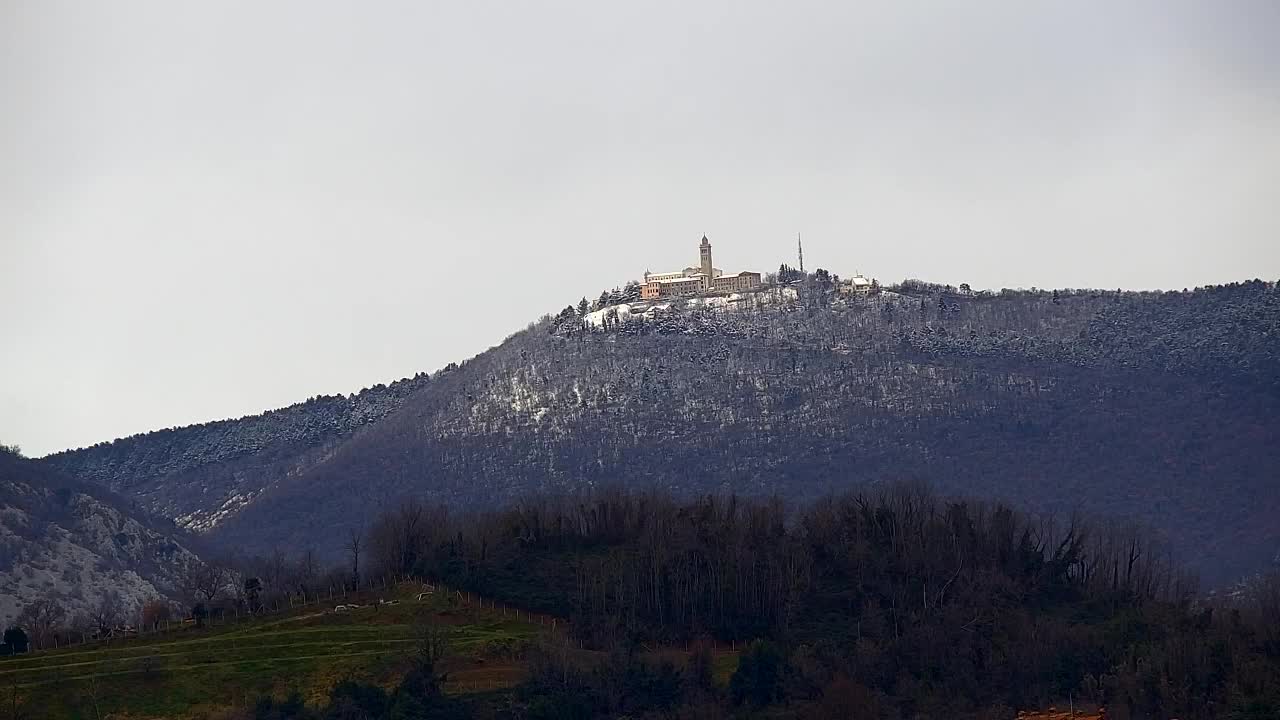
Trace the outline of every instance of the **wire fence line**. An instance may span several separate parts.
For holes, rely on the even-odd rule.
[[[203,618],[187,618],[175,621],[169,620],[135,628],[115,628],[105,637],[96,632],[56,632],[42,641],[39,635],[30,636],[26,651],[8,657],[26,657],[33,654],[74,648],[97,647],[106,648],[135,638],[178,635],[206,629],[220,628],[289,617],[297,611],[310,607],[345,605],[347,599],[365,599],[382,591],[400,591],[406,586],[417,586],[423,590],[415,598],[423,594],[456,599],[459,605],[480,611],[488,609],[503,616],[546,627],[554,631],[564,627],[565,620],[548,614],[533,612],[493,600],[472,592],[455,588],[417,576],[392,574],[378,578],[359,588],[331,586],[326,590],[293,594],[268,600],[255,610],[243,606],[243,599],[230,606],[215,607]],[[387,598],[379,598],[377,604],[360,605],[376,607]]]
[[[554,634],[556,644],[578,650],[587,649],[580,640],[574,637],[567,619],[544,613],[534,612],[419,576],[391,574],[373,580],[359,589],[331,586],[326,590],[278,597],[265,603],[255,611],[241,605],[242,600],[233,606],[217,608],[203,619],[189,618],[177,621],[167,620],[150,627],[141,627],[105,637],[96,637],[84,631],[77,637],[73,634],[55,634],[43,644],[33,637],[26,651],[10,657],[26,657],[33,654],[75,648],[98,647],[105,648],[141,637],[173,637],[198,631],[285,619],[303,609],[323,606],[334,611],[347,600],[367,600],[358,608],[377,607],[388,600],[384,597],[369,601],[380,592],[403,592],[409,586],[421,590],[413,596],[425,600],[425,596],[456,599],[459,607],[472,609],[478,613],[487,610],[501,617],[537,625]],[[697,643],[686,641],[680,645],[646,649],[651,651],[666,650],[692,651],[697,644],[706,645],[713,654],[737,653],[742,644],[735,641],[724,642],[705,639]]]

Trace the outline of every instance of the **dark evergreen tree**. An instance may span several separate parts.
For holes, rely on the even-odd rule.
[[[730,691],[734,702],[739,704],[748,703],[758,706],[766,706],[778,699],[781,693],[784,668],[784,658],[778,647],[772,643],[764,640],[757,640],[752,642],[740,657],[739,666],[731,678]]]
[[[10,627],[3,632],[3,641],[0,645],[0,654],[19,654],[29,652],[29,641],[28,636],[24,629],[17,627]]]

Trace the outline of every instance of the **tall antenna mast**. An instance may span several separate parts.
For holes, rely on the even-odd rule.
[[[803,249],[801,241],[800,233],[798,231],[797,236],[797,241],[799,260],[799,270],[803,275],[804,269]]]

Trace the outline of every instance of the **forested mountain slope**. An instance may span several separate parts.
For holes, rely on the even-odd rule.
[[[489,506],[536,492],[577,490],[607,485],[658,486],[681,493],[777,494],[795,503],[851,486],[901,479],[926,481],[945,492],[1004,498],[1035,510],[1130,518],[1153,526],[1211,583],[1227,581],[1269,563],[1280,547],[1280,421],[1279,297],[1273,284],[1254,282],[1184,293],[1046,292],[974,295],[914,282],[878,297],[845,302],[819,283],[809,283],[798,296],[769,292],[730,307],[625,305],[583,321],[571,308],[433,380],[386,418],[341,443],[321,462],[280,480],[214,529],[213,538],[239,548],[315,546],[324,553],[338,551],[335,529],[356,525],[403,495],[419,495],[457,507]]]
[[[326,458],[333,447],[363,427],[377,421],[399,408],[405,399],[427,384],[429,377],[424,373],[387,385],[378,385],[351,396],[320,396],[286,408],[251,416],[147,433],[49,456],[43,461],[55,469],[131,497],[152,511],[174,519],[182,526],[205,531],[280,480],[298,473]]]
[[[187,537],[167,520],[150,518],[130,507],[128,502],[94,486],[64,477],[39,464],[0,450],[0,623],[6,627],[33,600],[53,601],[66,612],[66,619],[111,605],[121,610],[135,609],[148,599],[175,595],[184,571],[198,560],[187,547]]]

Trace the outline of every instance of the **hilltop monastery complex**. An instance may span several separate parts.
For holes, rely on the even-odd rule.
[[[641,285],[641,299],[648,300],[694,296],[711,293],[731,293],[755,290],[763,286],[761,273],[751,271],[743,271],[733,275],[726,275],[719,269],[714,267],[712,256],[712,245],[704,234],[701,240],[699,266],[688,267],[679,271],[659,273],[645,271]],[[838,288],[841,295],[867,295],[873,292],[873,282],[859,274],[841,283]],[[803,272],[803,255],[801,255],[801,272]]]
[[[712,292],[736,292],[760,287],[762,282],[760,273],[748,271],[726,276],[722,271],[713,266],[711,245],[705,234],[700,241],[700,266],[688,267],[681,271],[661,273],[645,272],[641,286],[641,298],[647,300],[684,296],[692,296]]]

